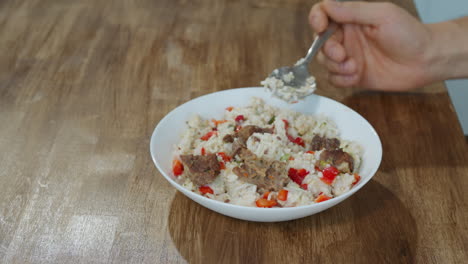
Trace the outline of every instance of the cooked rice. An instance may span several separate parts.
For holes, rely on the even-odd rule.
[[[286,109],[277,108],[266,104],[259,98],[252,98],[250,104],[245,107],[235,107],[230,111],[226,109],[222,119],[227,121],[216,126],[211,120],[206,120],[196,115],[187,122],[187,129],[182,136],[174,154],[176,159],[183,154],[201,155],[203,148],[206,153],[217,153],[221,152],[232,153],[232,143],[226,143],[222,140],[225,135],[233,134],[236,124],[235,118],[241,114],[246,118],[242,125],[254,125],[264,128],[274,128],[274,134],[267,134],[255,133],[247,140],[247,148],[259,157],[268,160],[279,160],[287,163],[287,168],[304,169],[309,172],[302,183],[307,185],[307,191],[291,180],[284,189],[288,191],[287,201],[278,200],[279,206],[286,207],[308,205],[314,203],[318,196],[322,194],[331,197],[342,195],[351,189],[355,180],[354,175],[347,173],[340,173],[330,186],[321,180],[322,172],[315,170],[315,165],[322,151],[316,151],[312,154],[307,152],[311,147],[312,138],[316,135],[339,138],[339,132],[333,121],[322,115],[307,115]],[[240,180],[237,175],[233,173],[233,169],[240,165],[233,159],[229,162],[225,162],[226,169],[223,169],[215,181],[208,185],[213,190],[214,194],[204,194],[209,198],[233,204],[248,206],[256,206],[256,201],[262,196],[257,191],[257,186]],[[357,172],[360,164],[361,150],[359,145],[353,142],[340,139],[341,147],[354,158],[355,170]],[[177,181],[189,190],[199,193],[198,187],[184,173],[177,177]],[[287,120],[289,124],[288,133],[295,138],[299,136],[305,141],[305,148],[290,141],[287,136],[283,120]],[[218,133],[205,141],[199,138],[216,127]],[[269,195],[274,198],[278,194],[273,192]],[[221,157],[217,159],[222,162]],[[285,171],[286,176],[289,171]]]
[[[315,79],[312,75],[306,79],[306,83],[302,86],[298,88],[289,85],[295,78],[293,71],[287,74],[283,75],[281,79],[274,76],[270,76],[260,83],[273,94],[273,96],[277,97],[289,103],[293,103],[305,97],[314,93],[316,89],[316,83]],[[296,66],[300,64],[304,63],[304,58],[302,58],[294,65]],[[273,75],[278,75],[278,69],[273,70]]]

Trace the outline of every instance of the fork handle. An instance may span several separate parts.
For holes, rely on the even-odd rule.
[[[313,42],[307,53],[307,55],[305,56],[303,64],[309,64],[310,62],[315,56],[321,48],[326,41],[330,38],[337,29],[338,28],[338,24],[329,20],[329,23],[327,29],[322,33],[317,36],[316,37]]]
[[[330,19],[332,18],[328,18],[328,26],[325,32],[324,32],[320,34],[315,38],[304,59],[303,65],[308,65],[318,52],[326,41],[330,38],[337,29],[338,28],[338,24],[337,24]],[[337,0],[335,1],[342,2],[351,2],[356,0]]]

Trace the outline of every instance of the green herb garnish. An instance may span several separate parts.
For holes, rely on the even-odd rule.
[[[275,119],[275,116],[274,116],[268,121],[268,125],[269,123],[270,125],[274,123]]]
[[[280,159],[280,161],[285,161],[289,160],[289,159],[291,155],[289,154],[284,154]]]

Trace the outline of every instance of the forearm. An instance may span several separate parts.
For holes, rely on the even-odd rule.
[[[434,24],[427,25],[432,33],[432,43],[429,49],[428,69],[434,81],[439,81],[443,80],[468,77],[468,17],[458,19]]]

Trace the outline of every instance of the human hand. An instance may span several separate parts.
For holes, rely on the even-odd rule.
[[[432,34],[430,29],[400,7],[390,3],[344,2],[338,2],[331,0],[327,0],[313,6],[310,12],[309,19],[310,24],[317,33],[323,32],[327,28],[329,18],[341,24],[340,29],[326,42],[316,59],[329,70],[329,81],[334,85],[340,87],[358,86],[366,89],[392,91],[403,91],[418,87],[434,81],[430,67],[432,47],[431,48]]]

